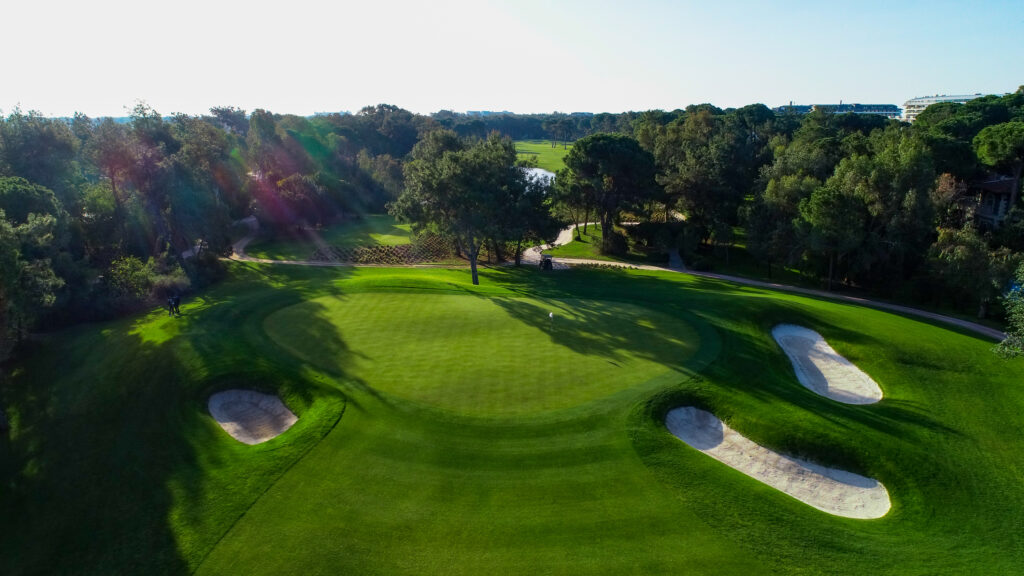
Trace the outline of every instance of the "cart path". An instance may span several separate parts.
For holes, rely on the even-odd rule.
[[[576,265],[609,266],[654,271],[668,271],[755,287],[846,302],[877,309],[933,320],[966,329],[998,341],[1005,340],[1005,332],[973,322],[911,307],[825,291],[763,281],[716,273],[687,270],[677,250],[673,250],[667,267],[605,260],[570,258],[553,258],[553,264],[556,269],[563,269]],[[254,215],[236,222],[246,224],[250,230],[249,234],[234,243],[230,260],[270,264],[282,264],[321,267],[366,267],[457,268],[449,265],[405,265],[359,264],[343,262],[325,262],[253,258],[245,254],[245,248],[252,241],[259,229],[259,224]],[[530,264],[539,263],[543,251],[572,241],[575,226],[570,226],[560,232],[554,243],[529,248],[523,251],[522,262]]]

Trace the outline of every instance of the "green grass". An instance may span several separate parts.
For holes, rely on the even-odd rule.
[[[1016,574],[1024,561],[1019,510],[1024,509],[1021,361],[1002,362],[990,352],[991,343],[961,332],[882,312],[671,273],[613,270],[484,269],[475,288],[464,269],[308,269],[235,263],[229,280],[183,306],[184,318],[171,319],[158,312],[54,334],[0,388],[13,430],[0,447],[0,573],[394,574],[569,573]],[[672,437],[661,422],[665,410],[685,403],[709,408],[741,433],[767,446],[877,478],[888,487],[894,507],[888,516],[874,521],[846,520],[817,511],[708,458]],[[843,406],[803,389],[769,331],[778,322],[799,323],[821,332],[833,347],[878,380],[887,397],[879,405]],[[224,435],[204,410],[209,392],[234,385],[278,392],[301,418],[294,428],[269,443],[249,448]]]
[[[531,157],[535,159],[538,167],[552,172],[556,172],[565,167],[563,160],[565,156],[572,147],[571,143],[565,148],[560,141],[553,146],[550,140],[525,140],[515,142],[516,149],[520,158],[527,158]]]
[[[364,215],[361,219],[348,221],[316,231],[306,231],[294,235],[271,237],[258,237],[246,247],[246,254],[252,257],[275,260],[306,260],[310,257],[319,244],[342,247],[382,245],[387,246],[409,244],[412,240],[410,224],[398,223],[391,215]]]
[[[647,254],[639,251],[632,247],[627,253],[621,256],[604,255],[600,251],[603,235],[599,224],[590,224],[584,233],[584,228],[580,226],[578,235],[574,233],[573,240],[566,244],[543,252],[556,257],[600,260],[614,262],[651,263],[662,264],[668,262],[663,254]]]

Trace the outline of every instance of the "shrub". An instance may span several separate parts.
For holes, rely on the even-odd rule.
[[[628,252],[629,247],[627,237],[622,233],[618,231],[615,231],[610,235],[602,240],[601,253],[608,255],[615,255],[619,256],[624,255]]]

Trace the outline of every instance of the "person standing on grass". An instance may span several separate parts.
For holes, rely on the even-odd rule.
[[[169,316],[173,316],[174,314],[174,306],[173,297],[168,297],[167,301],[168,315]]]
[[[180,316],[180,303],[181,299],[179,294],[175,293],[173,297],[172,296],[172,301],[173,313]]]

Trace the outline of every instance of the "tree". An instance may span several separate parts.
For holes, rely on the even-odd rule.
[[[1005,358],[1024,356],[1024,264],[1020,264],[1015,273],[1014,284],[1003,298],[1003,304],[1007,314],[1007,321],[1006,338],[994,349],[998,354]]]
[[[771,279],[773,263],[792,264],[804,246],[800,241],[794,221],[800,217],[800,203],[821,186],[820,182],[810,176],[785,175],[778,179],[773,179],[769,181],[764,191],[756,196],[753,203],[744,206],[743,218],[746,228],[748,248],[757,258],[766,262],[768,266],[768,275]]]
[[[0,360],[4,359],[31,326],[43,308],[51,306],[55,300],[55,291],[63,285],[63,280],[56,276],[51,266],[51,256],[54,250],[53,238],[57,220],[52,216],[30,213],[23,223],[12,223],[0,206]]]
[[[835,179],[831,179],[825,185],[815,190],[810,197],[803,200],[799,208],[802,219],[808,229],[810,251],[823,255],[828,260],[828,290],[832,289],[835,263],[863,243],[866,211],[862,200],[844,190]]]
[[[996,169],[1008,169],[1012,175],[1013,182],[1009,207],[1014,207],[1019,189],[1022,170],[1024,166],[1024,121],[1013,121],[986,127],[980,131],[973,141],[980,161],[986,165]]]
[[[1021,260],[1020,256],[1005,248],[991,250],[986,243],[973,228],[967,227],[958,230],[952,229],[940,230],[938,238],[929,251],[934,275],[944,286],[946,294],[955,296],[958,300],[972,300],[978,303],[977,316],[981,318],[985,317],[990,302],[1004,289]]]
[[[592,188],[601,224],[603,239],[602,251],[609,252],[613,250],[613,225],[621,210],[638,207],[641,203],[653,199],[657,188],[654,178],[655,171],[653,155],[641,148],[634,138],[616,134],[595,134],[577,141],[565,158],[565,163],[575,179],[583,185]]]
[[[72,207],[75,197],[73,190],[73,164],[78,142],[67,123],[61,120],[45,118],[36,112],[23,113],[17,109],[4,121],[0,121],[0,167],[6,165],[9,175],[18,176],[54,191],[68,207]]]
[[[133,164],[133,154],[125,127],[109,118],[104,118],[96,127],[87,145],[87,152],[92,161],[109,181],[115,208],[114,213],[116,226],[124,233],[126,211],[125,206],[126,200],[118,188],[118,184]]]
[[[574,226],[577,240],[582,240],[580,226],[585,224],[589,216],[589,210],[593,203],[593,189],[585,183],[581,183],[568,168],[562,168],[556,175],[552,188],[553,203],[558,210],[571,221]]]
[[[509,200],[525,196],[528,183],[525,171],[517,166],[515,147],[511,140],[492,133],[487,140],[469,143],[460,139],[454,131],[441,130],[428,133],[414,148],[405,169],[406,188],[390,208],[390,213],[403,220],[412,222],[417,232],[429,229],[453,240],[470,262],[473,285],[479,284],[477,262],[481,246],[486,239],[501,237],[500,223],[504,220]]]
[[[522,246],[525,241],[530,240],[545,242],[554,239],[564,224],[552,215],[553,196],[551,192],[552,186],[547,178],[527,178],[525,186],[509,186],[502,189],[504,193],[500,198],[499,212],[502,216],[497,223],[496,243],[507,242],[514,244],[514,259],[517,266],[521,264]]]
[[[736,223],[737,209],[741,201],[750,189],[753,181],[756,144],[755,134],[740,117],[715,115],[716,109],[707,105],[688,108],[684,119],[668,125],[657,141],[655,153],[660,170],[658,181],[664,186],[670,205],[675,205],[686,217],[689,226],[698,232],[701,240],[708,240],[713,230],[722,230]]]

